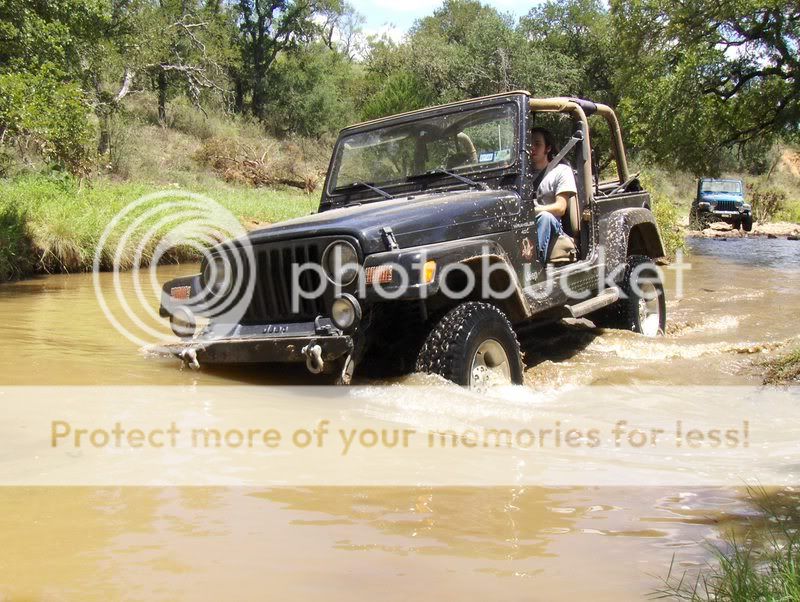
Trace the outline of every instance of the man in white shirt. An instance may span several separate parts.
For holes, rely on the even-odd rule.
[[[556,166],[542,178],[535,193],[535,222],[537,230],[537,247],[540,261],[544,264],[548,259],[552,241],[563,233],[561,218],[566,214],[570,198],[578,194],[574,175],[570,166],[562,163]],[[533,128],[531,132],[530,157],[533,170],[532,178],[535,182],[541,173],[558,152],[552,132],[543,128]]]

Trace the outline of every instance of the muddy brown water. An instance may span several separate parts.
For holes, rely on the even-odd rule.
[[[328,600],[484,597],[500,600],[639,600],[658,587],[674,556],[680,568],[700,567],[711,557],[702,540],[719,541],[722,526],[742,520],[754,512],[738,488],[676,489],[660,487],[490,487],[333,487],[276,488],[236,487],[5,487],[0,490],[0,600],[324,599]],[[797,344],[800,309],[800,243],[780,240],[692,240],[691,269],[684,273],[683,298],[676,299],[676,274],[668,271],[668,336],[650,341],[627,333],[595,330],[579,323],[526,338],[526,386],[537,391],[596,384],[625,387],[640,384],[691,385],[759,384],[753,361]],[[95,298],[91,275],[58,275],[0,286],[0,385],[157,385],[306,384],[309,378],[302,370],[253,369],[190,372],[169,359],[147,356],[110,326]],[[398,391],[421,384],[416,375],[390,382]],[[442,398],[440,416],[463,412],[452,399]],[[513,420],[517,398],[492,410]],[[192,271],[194,266],[161,268],[160,278]],[[406,419],[413,422],[417,408],[405,407]],[[122,288],[132,293],[132,281],[123,275]],[[104,288],[111,288],[111,275],[101,275]],[[702,409],[725,416],[725,407]],[[386,413],[398,413],[396,403]]]

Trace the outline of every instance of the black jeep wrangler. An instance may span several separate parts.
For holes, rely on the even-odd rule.
[[[305,362],[310,372],[331,374],[341,383],[349,383],[356,366],[435,373],[464,386],[482,386],[499,381],[522,383],[523,365],[515,328],[586,316],[603,326],[623,328],[651,336],[664,332],[666,316],[664,292],[655,261],[665,255],[648,196],[628,170],[621,133],[614,111],[604,105],[572,98],[532,98],[528,92],[517,91],[434,107],[375,120],[343,129],[335,146],[317,214],[268,227],[214,247],[203,261],[201,274],[173,280],[164,284],[160,315],[169,317],[180,342],[168,344],[167,349],[195,368],[204,363]],[[577,191],[562,219],[565,234],[553,240],[546,263],[536,259],[535,184],[528,150],[532,127],[550,119],[566,131],[564,149],[551,163],[568,160],[576,177]],[[589,117],[604,118],[611,133],[611,156],[617,172],[611,181],[601,182],[591,153]]]

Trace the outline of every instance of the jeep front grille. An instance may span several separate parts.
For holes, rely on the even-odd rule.
[[[241,321],[244,324],[264,324],[280,322],[297,322],[312,321],[319,315],[327,316],[333,299],[332,287],[325,286],[325,291],[319,296],[311,299],[299,298],[299,312],[292,312],[293,289],[292,274],[292,264],[302,265],[306,263],[320,264],[325,248],[334,241],[345,239],[358,248],[357,240],[347,237],[324,237],[255,245],[252,250],[256,262],[255,273],[256,280],[251,301]],[[320,276],[316,271],[306,270],[301,276],[301,287],[307,291],[314,291],[320,286]]]
[[[717,201],[715,206],[715,210],[722,211],[737,211],[738,209],[736,201],[722,200],[724,201]]]

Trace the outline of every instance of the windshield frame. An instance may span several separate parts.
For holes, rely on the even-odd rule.
[[[390,117],[342,130],[333,151],[323,193],[322,204],[338,204],[339,200],[358,196],[368,200],[377,195],[367,190],[352,189],[350,183],[334,189],[333,183],[342,163],[342,145],[352,136],[404,126],[436,118],[470,113],[489,109],[508,107],[512,124],[514,139],[511,150],[512,154],[509,161],[500,165],[488,165],[482,169],[479,163],[463,168],[453,169],[456,174],[473,179],[478,175],[481,182],[513,173],[519,173],[522,167],[521,155],[524,113],[520,106],[521,95],[509,94],[508,96],[450,106],[446,105],[418,112]],[[389,192],[396,197],[402,197],[407,193],[412,194],[422,190],[456,187],[464,187],[465,183],[456,181],[447,175],[442,175],[438,177],[407,179],[383,182],[368,182]]]
[[[719,194],[742,195],[744,191],[743,183],[741,180],[729,179],[717,179],[705,178],[700,181],[699,189],[701,194]],[[704,188],[706,184],[712,186],[715,184],[736,184],[738,189],[737,191],[721,190],[712,190]]]

